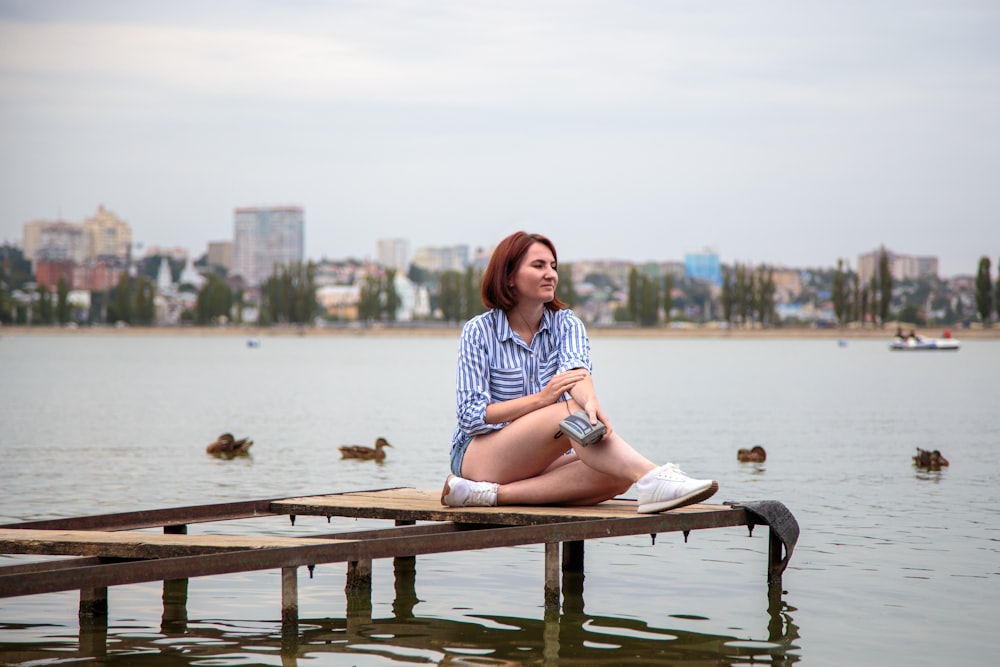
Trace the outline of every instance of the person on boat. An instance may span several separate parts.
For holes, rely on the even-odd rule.
[[[920,336],[917,335],[914,329],[911,329],[909,336],[909,339],[913,340],[913,341],[918,343],[922,340]]]
[[[895,336],[896,338],[901,340],[905,340],[906,338],[901,327],[902,326],[897,326],[897,330]]]
[[[674,464],[656,465],[631,446],[614,428],[599,401],[591,373],[590,342],[583,323],[556,295],[558,280],[556,248],[546,236],[519,231],[503,239],[493,252],[481,284],[481,300],[489,310],[467,321],[460,336],[457,366],[457,421],[451,448],[451,473],[447,478],[440,498],[443,505],[455,507],[506,505],[593,505],[637,487],[639,513],[654,513],[702,501],[718,491],[717,481],[691,479]],[[561,438],[560,421],[579,409],[585,411],[592,425],[602,422],[607,428],[604,438],[590,446],[573,448],[568,438]]]

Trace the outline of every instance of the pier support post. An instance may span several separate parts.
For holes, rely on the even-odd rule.
[[[559,557],[560,547],[560,542],[545,542],[545,577],[544,606],[546,610],[558,610],[560,605],[560,561]]]
[[[584,576],[584,541],[580,540],[562,543],[562,605],[564,613],[582,613],[584,607],[583,598]]]
[[[163,611],[161,621],[161,630],[166,633],[180,633],[186,629],[188,619],[186,609],[189,579],[177,579],[175,580],[163,580],[162,585],[162,593]]]
[[[284,640],[290,637],[298,637],[298,631],[297,567],[282,567],[282,608],[281,612],[282,626],[282,636]]]
[[[78,615],[80,619],[107,618],[108,614],[108,590],[106,586],[101,588],[85,589],[80,589],[80,597]],[[101,559],[101,563],[106,562],[105,559]]]
[[[188,578],[162,581],[162,596],[163,610],[161,622],[161,630],[167,633],[184,631],[188,620],[186,608],[188,597]],[[164,534],[188,534],[188,525],[178,525],[164,526],[163,530]]]
[[[769,528],[768,555],[768,570],[767,579],[769,591],[777,591],[780,597],[782,587],[782,580],[781,565],[783,545],[778,535],[774,530]]]
[[[357,561],[350,561],[348,564],[345,587],[348,594],[367,592],[370,596],[372,580],[372,565],[371,560],[361,560]]]
[[[563,543],[562,566],[563,572],[583,572],[584,568],[584,540],[578,540]]]

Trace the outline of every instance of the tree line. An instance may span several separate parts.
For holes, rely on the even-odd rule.
[[[708,290],[684,278],[679,288],[673,275],[660,276],[631,267],[625,303],[613,312],[614,320],[648,328],[670,323],[675,307],[698,301],[732,327],[773,326],[777,324],[773,267],[738,263],[722,267],[722,282],[715,299]],[[138,276],[122,275],[111,290],[91,293],[90,312],[74,312],[65,278],[52,289],[32,285],[31,265],[16,248],[0,245],[0,324],[67,324],[71,322],[122,322],[133,325],[153,325],[156,320],[156,286],[149,273],[157,271],[160,263],[140,267]],[[892,318],[916,321],[917,308],[907,304],[892,312],[894,293],[911,288],[894,284],[888,253],[883,246],[879,253],[876,272],[863,284],[844,259],[838,259],[830,284],[830,299],[838,325],[882,326]],[[310,324],[321,314],[316,299],[316,265],[311,262],[276,266],[261,288],[257,324]],[[477,268],[433,274],[411,267],[409,276],[429,288],[431,310],[446,322],[462,322],[484,311],[480,298],[481,270]],[[243,290],[228,283],[223,275],[206,270],[204,285],[196,291],[195,306],[182,314],[182,321],[204,325],[229,322],[240,323],[246,303]],[[363,322],[393,321],[402,302],[396,288],[396,271],[367,275],[359,289],[358,319]],[[1000,313],[1000,275],[994,285],[990,258],[982,256],[975,277],[974,311],[979,320],[989,327],[994,313]],[[572,307],[581,303],[572,280],[572,266],[566,263],[560,267],[559,298]],[[967,313],[955,312],[952,320],[965,318]],[[171,265],[172,275],[180,268]]]

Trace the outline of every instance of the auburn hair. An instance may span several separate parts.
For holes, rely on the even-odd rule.
[[[518,231],[503,239],[495,248],[482,278],[481,289],[482,302],[488,308],[498,308],[508,313],[517,303],[517,296],[511,283],[515,272],[529,248],[536,243],[542,243],[550,250],[558,267],[558,261],[555,247],[551,240],[540,234],[532,234],[522,231]],[[545,304],[548,309],[555,311],[568,307],[555,295],[552,300]]]

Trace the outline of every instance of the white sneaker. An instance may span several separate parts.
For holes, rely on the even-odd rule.
[[[497,496],[498,484],[490,482],[475,482],[450,474],[446,480],[441,497],[442,505],[452,507],[483,506],[497,506]]]
[[[716,480],[696,480],[687,476],[675,464],[669,463],[649,472],[636,482],[638,494],[638,513],[655,513],[700,502],[712,496],[719,488]]]

